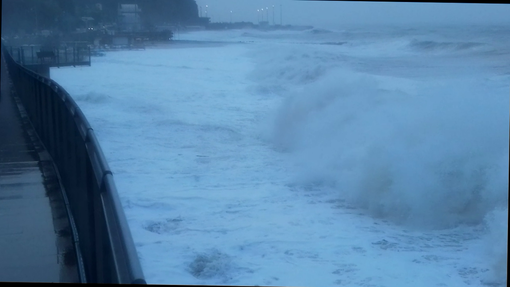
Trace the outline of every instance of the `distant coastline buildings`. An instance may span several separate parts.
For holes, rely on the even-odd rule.
[[[49,46],[57,46],[63,43],[78,43],[97,47],[106,46],[139,46],[146,41],[168,41],[183,32],[197,30],[254,29],[267,30],[301,30],[314,28],[310,26],[283,25],[283,5],[269,5],[256,9],[250,8],[250,12],[241,17],[243,11],[235,11],[232,7],[220,8],[215,7],[214,1],[198,6],[195,0],[71,0],[67,1],[43,0],[34,1],[30,0],[2,0],[2,36],[15,45],[30,44],[43,44]],[[55,3],[54,6],[37,5],[46,1]],[[24,17],[28,10],[31,17]]]
[[[118,11],[118,20],[117,24],[120,31],[123,32],[135,32],[141,30],[142,26],[141,19],[140,15],[142,11],[137,4],[119,4]]]

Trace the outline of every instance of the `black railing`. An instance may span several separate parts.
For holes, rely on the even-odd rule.
[[[70,43],[56,47],[46,47],[39,45],[33,45],[9,46],[8,49],[15,61],[25,66],[38,65],[44,64],[53,67],[73,66],[82,65],[91,65],[91,51],[89,46],[76,43]]]
[[[20,99],[39,137],[58,168],[73,230],[81,281],[91,283],[131,283],[146,284],[133,241],[110,169],[91,126],[76,103],[64,89],[54,81],[38,74],[18,64],[9,53],[4,53],[7,66],[16,93]]]

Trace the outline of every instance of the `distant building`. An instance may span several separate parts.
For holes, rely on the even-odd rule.
[[[82,22],[83,20],[85,30],[87,30],[92,27],[95,20],[94,18],[90,17],[81,17]]]
[[[118,26],[120,31],[127,32],[139,31],[141,28],[141,21],[140,16],[141,10],[137,4],[120,4],[118,10]]]

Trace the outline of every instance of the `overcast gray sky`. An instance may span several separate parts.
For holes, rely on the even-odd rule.
[[[274,6],[274,19],[277,25],[280,21],[280,7],[281,5],[283,24],[306,25],[313,25],[319,27],[328,27],[346,24],[419,24],[425,23],[436,24],[462,24],[467,23],[478,24],[485,23],[510,24],[510,4],[485,4],[453,3],[373,2],[343,1],[306,1],[284,0],[195,0],[203,16],[211,17],[211,22],[229,22],[232,13],[232,21],[246,21],[255,22],[263,17],[264,20],[268,19],[271,24],[273,20],[273,4]],[[257,12],[257,10],[264,8],[265,12]]]

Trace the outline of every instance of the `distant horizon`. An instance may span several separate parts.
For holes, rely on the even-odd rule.
[[[316,30],[316,29],[334,32],[343,31],[347,29],[405,29],[459,29],[459,28],[472,30],[485,29],[503,29],[510,30],[510,26],[504,23],[408,23],[404,24],[396,23],[384,23],[380,24],[376,23],[347,23],[326,25],[326,24],[321,25],[301,24],[283,24],[281,27],[279,24],[266,26],[258,27],[258,23],[249,21],[227,22],[213,22],[210,24],[225,24],[226,29],[249,29],[280,30],[294,30],[303,28]],[[250,23],[254,25],[253,27],[231,28],[227,27],[230,23],[235,25],[237,23]],[[285,28],[289,26],[291,28]]]
[[[500,27],[504,26],[510,29],[509,24],[505,23],[421,23],[416,22],[412,23],[350,23],[314,25],[305,23],[301,24],[285,24],[281,25],[278,23],[273,26],[286,26],[303,27],[307,26],[319,29],[333,29],[336,27],[373,27],[371,26],[385,27],[406,26],[409,28],[415,28],[434,27],[457,27],[461,26],[468,27],[474,26],[481,27]],[[210,24],[227,24],[246,23],[250,23],[254,25],[259,25],[259,23],[252,21],[244,21],[240,20],[242,21],[230,22],[221,21],[219,22],[211,21]],[[270,23],[269,26],[271,27],[274,25]]]
[[[209,17],[212,23],[247,22],[258,23],[260,19],[268,20],[269,24],[298,25],[309,25],[321,28],[331,27],[336,25],[349,26],[363,26],[382,25],[386,26],[405,25],[413,26],[434,25],[442,26],[447,25],[501,25],[510,24],[510,5],[506,4],[455,3],[399,2],[365,2],[343,1],[306,1],[284,0],[258,0],[252,1],[234,0],[195,0],[198,7],[199,16]],[[268,8],[261,12],[262,8]]]

